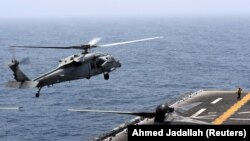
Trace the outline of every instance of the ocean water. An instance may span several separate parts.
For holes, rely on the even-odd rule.
[[[121,19],[83,19],[33,20],[12,20],[0,22],[0,107],[17,106],[23,106],[23,111],[7,110],[0,110],[0,140],[7,141],[66,140],[82,141],[96,137],[129,120],[134,116],[104,114],[98,113],[73,113],[66,110],[70,108],[87,108],[109,110],[144,111],[152,111],[158,104],[176,99],[182,94],[202,89],[209,90],[233,90],[240,85],[245,91],[250,89],[250,22],[249,17],[210,17],[208,18],[179,18]],[[101,44],[151,37],[153,36],[165,36],[161,39],[107,48],[97,48],[93,51],[109,53],[122,62],[122,67],[111,73],[108,81],[104,80],[102,75],[94,76],[90,80],[84,79],[58,84],[51,87],[42,89],[40,98],[35,98],[36,89],[13,89],[5,88],[5,82],[13,79],[12,72],[6,67],[12,58],[12,54],[9,48],[10,45],[52,45],[63,46],[84,44],[95,37],[103,37]],[[31,65],[20,65],[24,72],[31,78],[35,77],[50,70],[58,65],[58,60],[78,52],[77,50],[23,49],[19,48],[15,50],[15,58],[31,57]]]

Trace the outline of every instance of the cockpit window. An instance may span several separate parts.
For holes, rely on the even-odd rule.
[[[101,59],[97,59],[96,64],[98,68],[102,67],[100,66],[106,61],[104,60],[100,58]]]

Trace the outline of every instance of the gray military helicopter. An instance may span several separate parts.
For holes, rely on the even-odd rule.
[[[112,56],[110,54],[94,52],[91,52],[91,49],[98,47],[108,47],[126,44],[145,41],[157,39],[163,37],[150,37],[152,38],[147,38],[135,40],[120,42],[101,45],[97,45],[101,38],[96,38],[92,39],[89,43],[82,45],[61,47],[63,46],[45,46],[47,47],[41,46],[12,46],[10,47],[32,48],[55,49],[77,49],[82,50],[81,52],[70,56],[63,59],[59,60],[59,66],[54,69],[36,78],[31,79],[24,74],[19,67],[20,62],[14,58],[13,58],[11,63],[7,66],[13,71],[15,81],[10,81],[6,83],[6,86],[12,88],[20,88],[20,89],[37,87],[38,91],[34,96],[39,97],[41,89],[45,86],[50,86],[56,83],[86,78],[89,79],[93,76],[101,74],[104,74],[104,79],[107,80],[109,79],[109,73],[113,71],[117,68],[121,67],[121,63]]]

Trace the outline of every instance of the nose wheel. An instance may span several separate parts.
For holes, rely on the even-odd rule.
[[[42,87],[41,86],[38,90],[38,91],[35,95],[36,99],[37,98],[40,96],[40,92]]]
[[[104,73],[104,79],[107,80],[109,79],[109,74],[108,73]]]

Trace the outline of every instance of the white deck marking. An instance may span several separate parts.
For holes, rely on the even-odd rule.
[[[209,115],[216,115],[217,112],[208,112]]]
[[[203,108],[201,109],[191,116],[189,117],[195,118],[196,117],[206,110],[207,109]]]
[[[239,120],[250,121],[250,119],[244,118],[230,118],[230,120]]]
[[[200,116],[192,117],[190,118],[199,119],[216,119],[214,118],[218,115],[208,115],[204,116]]]
[[[224,98],[218,98],[216,99],[215,100],[211,102],[211,104],[215,104]]]
[[[250,114],[250,111],[245,111],[247,112],[238,112],[238,114]]]

